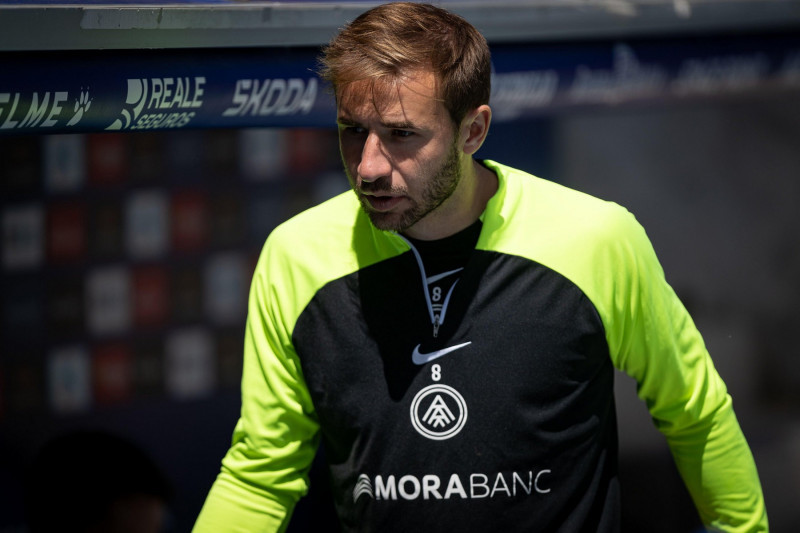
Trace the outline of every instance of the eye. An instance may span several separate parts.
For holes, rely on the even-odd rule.
[[[392,135],[396,137],[405,138],[406,138],[410,137],[414,135],[414,132],[407,130],[396,129],[392,130]]]
[[[366,129],[362,127],[353,125],[348,125],[340,124],[339,127],[340,132],[351,135],[360,135],[365,133]]]

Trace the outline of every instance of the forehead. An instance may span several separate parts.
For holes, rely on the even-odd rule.
[[[389,79],[388,78],[361,80],[350,83],[342,89],[337,98],[337,108],[340,118],[356,119],[379,116],[381,120],[389,120],[393,122],[397,120],[420,122],[433,119],[440,120],[448,114],[438,94],[438,86],[435,75],[429,71],[417,71],[411,74]]]

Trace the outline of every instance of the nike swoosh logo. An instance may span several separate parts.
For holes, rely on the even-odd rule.
[[[418,350],[422,344],[418,344],[414,349],[412,355],[412,360],[415,365],[423,365],[427,363],[471,344],[471,340],[461,344],[448,347],[428,353],[422,353]]]
[[[456,269],[436,275],[428,277],[426,281],[428,285],[445,278],[446,277],[464,270],[464,266],[460,268]]]

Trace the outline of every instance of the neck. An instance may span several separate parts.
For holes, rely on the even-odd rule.
[[[420,240],[436,240],[450,236],[468,227],[478,219],[483,212],[489,200],[495,193],[498,186],[497,176],[491,171],[470,157],[462,164],[462,178],[453,195],[437,208],[404,232],[406,236]]]

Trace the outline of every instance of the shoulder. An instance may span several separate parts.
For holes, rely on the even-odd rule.
[[[637,288],[654,280],[663,278],[663,272],[645,231],[633,215],[622,206],[513,169],[497,166],[501,186],[485,216],[485,231],[479,244],[489,250],[523,257],[542,265],[570,280],[593,302],[606,321],[610,315],[615,302],[628,301]]]
[[[332,198],[293,217],[277,227],[267,238],[256,270],[257,274],[271,273],[274,279],[278,273],[284,283],[290,276],[293,283],[307,285],[315,289],[332,280],[345,276],[374,263],[405,251],[407,247],[400,238],[393,234],[375,229],[361,208],[355,195],[348,191]]]
[[[608,249],[623,240],[639,240],[643,233],[640,225],[628,210],[619,205],[503,165],[487,161],[487,166],[498,174],[499,190],[487,207],[484,223],[489,225],[490,232],[486,234],[490,242],[496,240],[502,251],[527,256],[537,261],[546,257],[559,258],[573,262],[576,254],[582,258]]]
[[[250,312],[252,316],[271,316],[273,321],[285,323],[285,331],[291,331],[297,318],[308,303],[321,288],[331,281],[353,272],[357,267],[352,259],[349,243],[352,239],[354,222],[359,208],[348,209],[349,201],[347,195],[340,195],[293,217],[276,227],[266,239],[253,274],[250,295]]]
[[[298,214],[282,223],[272,231],[266,240],[260,256],[257,273],[268,272],[274,276],[278,272],[286,276],[291,272],[300,271],[324,277],[336,277],[347,262],[353,234],[356,228],[359,210],[356,199],[352,193],[343,193]]]
[[[352,231],[358,217],[358,201],[352,193],[348,191],[335,196],[288,219],[275,228],[268,237],[266,242],[271,245],[282,246],[306,245],[315,246],[332,238],[346,238],[345,235]]]

